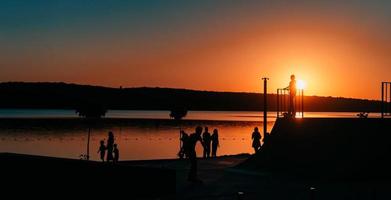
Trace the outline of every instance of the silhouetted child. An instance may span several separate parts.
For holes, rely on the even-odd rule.
[[[104,144],[104,140],[101,140],[100,142],[100,146],[98,152],[96,153],[100,153],[100,158],[102,161],[103,163],[104,161],[104,159],[106,150],[106,146]]]
[[[254,149],[254,150],[256,154],[259,150],[261,146],[261,134],[259,132],[258,127],[255,127],[254,130],[253,134],[252,132],[252,137],[253,141],[252,146]]]
[[[204,132],[202,135],[203,145],[203,157],[205,158],[209,158],[210,156],[211,150],[210,152],[211,148],[211,135],[208,131],[208,127],[205,127]]]
[[[214,128],[213,133],[211,137],[212,143],[212,157],[216,157],[217,155],[217,149],[219,145],[219,140],[218,131],[219,130],[215,129]]]
[[[114,156],[113,158],[113,162],[116,163],[119,161],[119,150],[116,143],[115,145],[114,143],[114,148],[113,152]]]

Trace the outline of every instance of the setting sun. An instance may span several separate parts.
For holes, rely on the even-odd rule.
[[[298,80],[297,83],[297,89],[302,90],[305,88],[305,82],[302,80]]]

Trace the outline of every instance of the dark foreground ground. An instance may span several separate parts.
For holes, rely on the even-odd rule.
[[[167,160],[145,161],[135,161],[123,162],[127,165],[153,167],[167,169],[172,169],[176,171],[176,199],[195,199],[210,200],[215,199],[228,200],[245,199],[243,200],[262,199],[268,200],[285,199],[309,200],[332,199],[355,199],[359,200],[386,199],[391,199],[391,181],[377,181],[343,180],[333,181],[329,180],[304,178],[297,174],[245,169],[239,165],[244,162],[251,156],[246,154],[233,156],[223,156],[216,159],[199,159],[199,176],[203,183],[191,183],[186,180],[189,166],[186,160]]]
[[[117,198],[125,196],[129,196],[133,199],[170,199],[175,197],[175,171],[167,169],[158,168],[140,167],[120,164],[116,165],[105,163],[90,161],[47,157],[4,153],[0,153],[0,159],[1,185],[0,192],[3,197],[13,197],[9,199],[45,198],[49,197],[53,199],[68,198],[76,199],[81,198]]]
[[[199,159],[199,176],[203,183],[191,183],[186,180],[189,167],[188,161],[175,159],[169,160],[125,161],[116,166],[93,162],[12,154],[0,154],[1,172],[1,195],[10,195],[15,198],[19,197],[28,198],[50,197],[55,199],[60,198],[105,198],[112,199],[128,197],[125,199],[246,199],[361,199],[365,200],[380,199],[391,199],[391,181],[347,181],[341,180],[335,181],[303,178],[298,175],[288,173],[246,169],[239,166],[251,156],[246,154],[231,156],[224,156],[213,159]]]

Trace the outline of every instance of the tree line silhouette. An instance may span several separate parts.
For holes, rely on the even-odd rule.
[[[97,86],[82,85],[62,83],[38,83],[16,82],[5,82],[0,84],[0,108],[37,108],[60,109],[77,109],[86,105],[93,105],[107,109],[151,110],[171,110],[179,108],[184,108],[187,110],[222,110],[233,111],[237,110],[246,111],[261,111],[263,108],[263,94],[257,93],[200,91],[183,89],[159,88],[150,88],[146,87],[134,88],[113,88]],[[313,111],[334,112],[338,111],[353,112],[379,112],[381,107],[381,102],[372,100],[329,97],[307,96],[304,99],[305,104],[304,111]],[[269,109],[273,111],[277,109],[276,101],[277,97],[274,93],[267,96]]]

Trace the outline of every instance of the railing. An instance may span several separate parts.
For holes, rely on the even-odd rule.
[[[390,117],[391,115],[391,82],[382,82],[381,91],[382,98],[381,107],[381,114],[382,118],[386,117]]]
[[[293,99],[293,104],[291,108],[290,92],[289,89],[285,88],[280,88],[282,89],[277,89],[277,118],[284,117],[304,117],[304,90],[302,89],[298,89],[296,93],[296,95]]]

